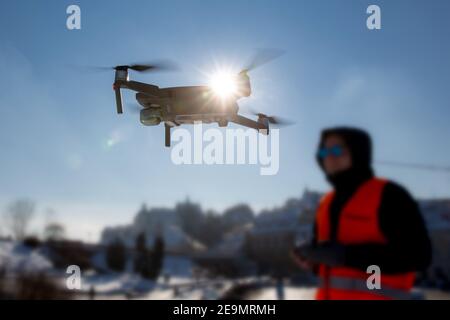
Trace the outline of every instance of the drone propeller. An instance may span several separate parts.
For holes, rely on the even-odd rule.
[[[259,112],[256,111],[247,107],[243,108],[239,108],[242,109],[246,113],[247,113],[258,116],[258,118],[262,118],[267,119],[269,123],[273,124],[279,127],[283,126],[287,126],[295,124],[295,122],[281,117],[275,116],[269,116],[263,113]]]
[[[90,67],[86,66],[82,68],[87,69],[93,71],[103,71],[114,70],[116,71],[115,80],[113,87],[115,93],[117,113],[122,114],[123,112],[121,90],[121,83],[127,81],[128,81],[128,70],[133,70],[139,72],[162,71],[173,71],[178,69],[176,65],[171,62],[167,61],[158,61],[160,62],[146,64],[142,64],[120,65],[112,67],[92,66]],[[146,87],[146,84],[138,84],[142,87]]]
[[[240,73],[246,73],[255,69],[275,59],[276,59],[285,53],[283,50],[271,48],[271,49],[267,48],[265,49],[259,49],[253,56]]]
[[[280,127],[281,126],[286,126],[293,125],[295,122],[292,121],[287,119],[276,116],[268,116],[264,114],[260,113],[259,112],[258,117],[266,118],[269,122],[270,123]]]
[[[147,63],[142,63],[127,65],[120,65],[112,67],[100,66],[87,66],[86,68],[90,70],[96,71],[121,70],[133,70],[139,72],[167,71],[175,71],[179,68],[173,63],[169,61],[158,61],[160,62],[151,63],[145,64]]]

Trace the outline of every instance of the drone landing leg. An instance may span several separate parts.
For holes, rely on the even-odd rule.
[[[165,145],[166,147],[170,147],[170,143],[171,139],[170,135],[171,133],[171,128],[166,122],[165,124]]]
[[[115,91],[116,101],[117,112],[118,114],[122,114],[123,112],[122,104],[122,100],[121,96],[120,87],[116,87],[114,91]]]

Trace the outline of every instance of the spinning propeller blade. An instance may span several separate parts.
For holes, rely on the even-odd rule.
[[[264,49],[259,49],[250,60],[246,65],[241,72],[248,72],[253,70],[275,59],[276,59],[285,53],[283,50],[271,48],[272,49],[268,48]]]
[[[102,66],[88,66],[82,67],[88,69],[86,70],[97,71],[120,70],[125,70],[129,69],[138,72],[143,72],[166,71],[175,71],[179,69],[177,65],[169,61],[159,61],[152,63],[139,63],[128,65],[120,65],[112,67]]]
[[[258,116],[259,118],[261,117],[267,119],[270,123],[275,125],[279,127],[283,126],[287,126],[295,124],[295,122],[291,120],[284,118],[276,116],[269,116],[260,112],[254,110],[248,107],[243,107],[245,108],[240,107],[240,111],[241,110],[245,113],[246,113]]]

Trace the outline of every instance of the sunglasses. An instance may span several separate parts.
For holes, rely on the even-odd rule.
[[[320,148],[318,152],[318,156],[320,159],[324,159],[329,156],[331,155],[335,157],[339,157],[343,155],[344,151],[344,150],[343,146],[339,145],[335,145],[328,148],[324,147]]]

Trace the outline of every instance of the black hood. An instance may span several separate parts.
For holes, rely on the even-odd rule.
[[[349,169],[333,175],[327,175],[328,181],[333,184],[336,188],[343,184],[355,184],[373,176],[372,163],[372,144],[371,139],[368,133],[361,129],[349,127],[336,127],[325,129],[322,131],[318,149],[322,148],[326,137],[332,134],[338,135],[343,139],[351,154],[352,160],[352,167]],[[324,170],[322,161],[319,157],[317,152],[316,157],[317,161],[322,170]]]

